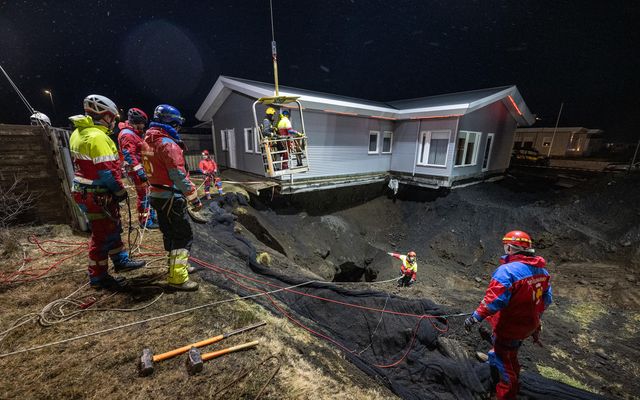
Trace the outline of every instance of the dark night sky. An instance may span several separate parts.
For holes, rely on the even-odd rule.
[[[536,1],[368,0],[273,0],[279,54],[280,84],[373,100],[393,100],[512,84],[517,84],[531,111],[541,117],[540,126],[553,126],[561,100],[566,102],[560,124],[605,129],[613,139],[631,141],[640,137],[638,125],[640,86],[640,1],[542,0]],[[34,107],[50,115],[58,125],[66,124],[66,116],[81,113],[82,98],[89,93],[103,94],[113,99],[123,109],[138,105],[151,113],[154,106],[165,101],[178,107],[194,125],[194,113],[220,74],[271,82],[270,42],[271,38],[268,0],[179,1],[99,1],[61,0],[44,2],[0,0],[0,61]],[[0,76],[0,123],[26,123],[29,114],[4,78]],[[44,89],[51,88],[57,112],[53,113]]]

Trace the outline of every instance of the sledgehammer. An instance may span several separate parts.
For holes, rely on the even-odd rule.
[[[257,346],[260,343],[257,341],[253,341],[248,343],[247,343],[216,351],[208,353],[201,354],[199,349],[194,347],[189,350],[188,357],[186,361],[186,367],[189,374],[192,375],[202,371],[204,362],[221,356],[229,353],[249,348]]]
[[[217,342],[233,335],[253,329],[265,325],[267,322],[262,322],[242,328],[220,335],[213,337],[175,349],[171,351],[156,355],[153,354],[150,348],[144,348],[138,364],[139,374],[141,376],[150,376],[154,371],[154,362],[162,361],[184,353],[188,351],[192,348],[202,347]]]

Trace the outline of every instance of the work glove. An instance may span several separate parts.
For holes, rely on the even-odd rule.
[[[192,211],[197,212],[199,212],[203,207],[203,205],[199,198],[197,198],[191,202],[192,207]]]
[[[117,203],[119,203],[127,199],[128,197],[128,192],[124,189],[119,192],[115,193],[112,195],[112,199]]]
[[[409,283],[409,287],[410,286],[414,284],[416,280],[415,279],[411,279]]]
[[[542,325],[539,325],[539,326],[534,332],[532,335],[532,339],[533,343],[539,345],[537,346],[543,347],[543,345],[541,341],[540,340],[540,336],[542,329]]]
[[[464,324],[465,328],[468,332],[471,331],[472,327],[479,322],[481,322],[474,316],[472,315],[465,319]]]

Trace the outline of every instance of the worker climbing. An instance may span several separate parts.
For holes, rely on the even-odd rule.
[[[185,167],[185,161],[182,149],[183,145],[178,131],[184,122],[179,110],[170,105],[162,104],[155,108],[153,119],[149,129],[146,133],[142,149],[143,161],[151,187],[151,204],[157,211],[159,225],[163,236],[164,249],[169,252],[168,256],[169,274],[167,284],[177,290],[189,291],[198,290],[198,283],[189,280],[189,269],[188,261],[193,239],[193,235],[186,209],[189,202],[195,212],[202,208],[202,204],[197,195],[196,187],[191,181]]]
[[[405,255],[389,252],[387,254],[401,260],[402,262],[400,269],[401,271],[401,276],[397,282],[399,287],[408,287],[414,284],[417,278],[417,269],[418,269],[416,257],[416,253],[414,251],[410,251]]]
[[[534,343],[541,345],[540,339],[541,325],[541,316],[552,301],[552,293],[549,274],[545,267],[546,261],[541,256],[536,256],[530,236],[526,232],[516,230],[506,233],[502,239],[505,254],[499,259],[502,265],[494,271],[484,298],[472,315],[465,320],[465,327],[469,332],[472,326],[485,319],[493,326],[492,340],[493,346],[489,353],[489,362],[496,391],[497,399],[516,399],[519,389],[520,366],[518,360],[518,352],[523,340],[531,336]]]
[[[145,261],[133,261],[125,249],[120,236],[122,231],[119,206],[119,202],[125,200],[128,196],[121,179],[121,170],[118,153],[115,144],[107,135],[113,129],[118,113],[118,109],[114,102],[104,96],[92,94],[83,99],[85,115],[78,115],[69,117],[75,128],[70,138],[70,150],[74,163],[75,174],[73,184],[73,196],[80,209],[84,212],[91,226],[91,236],[89,252],[90,263],[88,270],[91,287],[118,290],[123,288],[124,279],[115,278],[108,274],[108,258],[111,258],[116,272],[144,267]]]
[[[217,189],[220,196],[224,194],[222,187],[222,182],[219,176],[219,172],[217,164],[210,156],[209,152],[206,149],[202,151],[202,159],[199,163],[199,172],[205,175],[204,186],[204,190],[207,200],[210,200],[211,198],[210,190],[212,181]]]
[[[138,108],[132,108],[128,110],[127,120],[118,124],[120,130],[118,135],[119,151],[128,175],[135,187],[137,195],[137,207],[139,224],[142,228],[155,229],[159,227],[157,223],[157,218],[154,210],[150,207],[148,197],[148,179],[142,164],[142,157],[141,153],[145,126],[148,122],[148,116],[144,111]]]

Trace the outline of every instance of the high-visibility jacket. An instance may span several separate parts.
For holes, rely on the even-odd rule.
[[[200,171],[204,174],[211,174],[218,170],[217,164],[213,159],[209,158],[205,159],[201,159],[199,163],[199,167]]]
[[[134,172],[141,178],[146,178],[142,163],[142,155],[141,155],[143,139],[143,132],[137,130],[127,121],[119,123],[120,131],[118,135],[119,150],[122,158],[124,160],[127,171]]]
[[[107,134],[108,128],[101,125],[95,125],[91,116],[79,115],[69,118],[76,128],[70,136],[70,151],[75,167],[74,182],[82,186],[92,186],[105,189],[118,195],[123,195],[125,191],[122,181],[119,156],[115,143]]]
[[[181,192],[189,201],[195,200],[197,196],[196,186],[191,181],[185,167],[185,162],[183,151],[173,137],[179,137],[177,132],[169,125],[152,122],[146,133],[142,148],[143,163],[151,188],[150,196],[157,198],[169,198],[174,195],[179,196]]]
[[[294,136],[299,134],[297,131],[292,128],[292,125],[290,120],[287,116],[283,115],[280,119],[277,126],[278,130],[280,136]]]
[[[410,275],[414,281],[417,277],[417,270],[418,268],[417,263],[417,259],[413,264],[409,263],[406,255],[395,253],[391,253],[392,256],[401,260],[402,262],[401,268],[401,272],[405,275]]]
[[[486,318],[493,326],[496,337],[505,340],[523,340],[533,334],[540,324],[540,317],[552,301],[552,291],[550,283],[550,276],[545,267],[547,262],[540,256],[512,255],[500,260],[505,263],[495,270],[484,298],[473,314],[476,319],[480,321]]]

